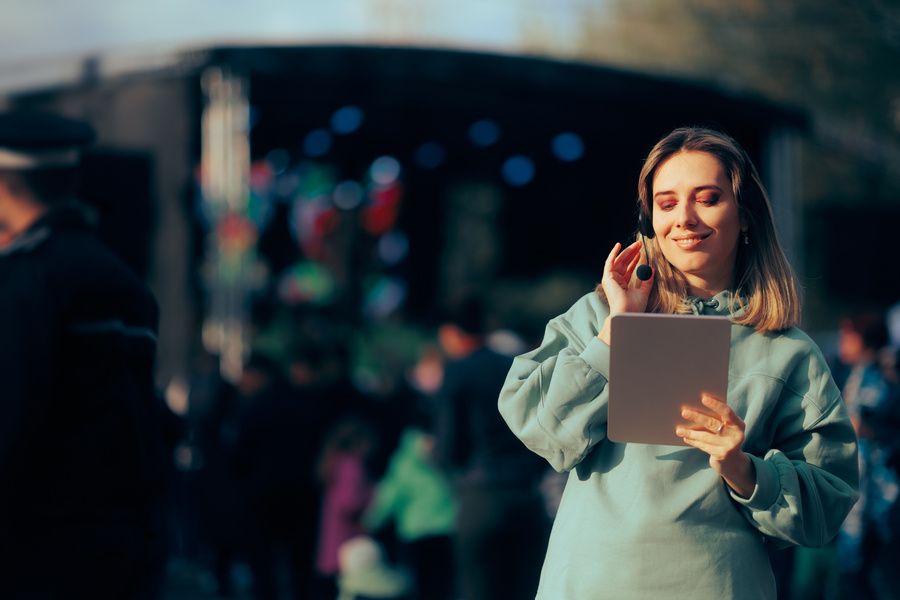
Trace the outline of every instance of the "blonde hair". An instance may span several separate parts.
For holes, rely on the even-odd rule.
[[[659,166],[674,154],[686,151],[706,152],[717,158],[729,176],[741,219],[750,241],[748,245],[739,242],[734,273],[732,319],[737,324],[754,327],[758,332],[775,332],[798,325],[800,320],[800,303],[797,281],[777,237],[770,201],[755,167],[747,154],[734,139],[723,133],[699,127],[677,128],[658,142],[650,152],[640,173],[638,185],[638,210],[652,223],[652,193],[653,179]],[[689,313],[688,286],[685,276],[666,260],[659,247],[657,238],[646,240],[649,262],[655,273],[654,284],[649,297],[647,311],[659,313]]]

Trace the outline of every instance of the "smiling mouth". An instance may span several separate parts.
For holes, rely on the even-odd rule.
[[[711,235],[711,233],[705,233],[707,234],[702,234],[687,236],[683,236],[676,238],[672,238],[672,240],[679,248],[686,249],[691,249],[697,246]]]

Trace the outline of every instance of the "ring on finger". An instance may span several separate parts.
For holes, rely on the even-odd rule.
[[[720,435],[723,429],[724,429],[725,423],[721,421],[718,421],[717,427],[715,428],[713,432],[718,435],[719,433]]]

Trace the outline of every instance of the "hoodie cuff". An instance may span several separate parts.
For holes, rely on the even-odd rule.
[[[608,345],[596,337],[593,337],[584,350],[581,352],[580,357],[594,370],[601,374],[608,382],[610,349]]]
[[[780,492],[780,480],[778,471],[775,464],[748,453],[750,458],[754,465],[756,477],[756,484],[750,498],[743,498],[738,495],[729,487],[729,493],[736,502],[753,510],[767,511],[778,499]]]

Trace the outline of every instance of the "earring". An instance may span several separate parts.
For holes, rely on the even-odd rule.
[[[749,245],[749,243],[750,243],[748,234],[745,230],[743,233],[743,241],[744,245]]]

